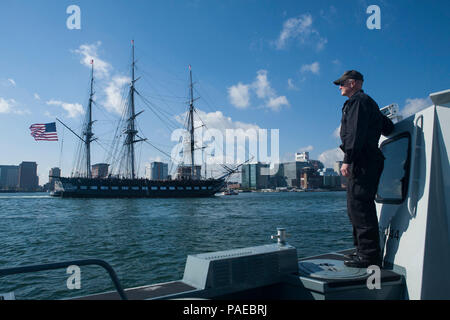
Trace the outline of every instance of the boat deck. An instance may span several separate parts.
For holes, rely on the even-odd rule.
[[[197,289],[181,281],[171,282],[145,286],[127,289],[124,290],[129,300],[141,300],[152,299],[175,294],[192,291]],[[97,294],[76,298],[71,300],[121,300],[121,299],[118,293],[114,291],[115,292],[109,292]]]
[[[287,278],[285,282],[265,288],[260,288],[259,292],[265,292],[264,296],[273,299],[311,299],[313,295],[309,294],[305,295],[303,291],[308,288],[316,292],[322,291],[322,292],[339,290],[340,291],[346,288],[353,287],[365,286],[367,279],[370,275],[366,273],[366,269],[354,269],[355,274],[351,274],[354,270],[349,271],[342,270],[342,266],[344,259],[344,254],[353,253],[352,249],[299,259],[299,267],[302,263],[310,261],[322,261],[331,263],[331,268],[338,277],[331,277],[318,278],[314,276],[309,276],[301,273],[293,275]],[[201,290],[189,285],[182,281],[169,282],[127,289],[126,288],[125,292],[129,300],[137,300],[160,299],[173,299],[179,297],[209,297],[208,293],[199,295]],[[381,269],[380,276],[380,281],[383,286],[392,283],[400,283],[402,279],[401,275],[391,270]],[[117,292],[113,291],[75,298],[74,300],[120,300],[120,296]],[[255,292],[239,293],[229,294],[229,298],[241,298],[245,299],[254,297]],[[324,266],[325,270],[329,265],[325,262]],[[389,293],[384,298],[392,298]],[[314,267],[320,269],[320,263]],[[215,298],[213,293],[210,298]]]

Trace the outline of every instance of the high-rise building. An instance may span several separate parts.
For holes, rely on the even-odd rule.
[[[22,191],[34,191],[38,188],[39,180],[37,174],[37,163],[35,162],[23,162],[19,165],[18,182],[18,188]]]
[[[108,176],[108,172],[109,164],[101,163],[96,164],[92,165],[92,171],[91,169],[92,178],[105,178]]]
[[[322,162],[318,160],[309,160],[308,162],[310,167],[314,168],[317,171],[325,168],[324,167],[324,166]]]
[[[319,169],[318,171],[319,175],[324,176],[336,176],[337,174],[334,169],[330,168],[322,168],[324,169]]]
[[[287,187],[287,185],[284,173],[284,165],[283,163],[279,163],[278,166],[278,170],[275,174],[271,174],[269,177],[269,188],[274,188]]]
[[[301,179],[302,169],[309,166],[308,162],[298,161],[294,162],[290,162],[286,163],[283,164],[284,171],[284,175],[286,180],[287,187],[290,187],[297,188],[301,187]]]
[[[257,163],[249,164],[245,164],[242,166],[241,181],[242,188],[247,189],[263,189],[268,188],[269,182],[269,173],[270,165],[261,163]]]
[[[314,189],[321,188],[323,185],[323,177],[319,175],[318,171],[311,167],[306,167],[301,170],[300,187],[303,189]]]
[[[154,180],[164,180],[168,179],[168,165],[167,163],[159,162],[153,162],[146,166],[146,171],[145,175],[147,179]],[[189,175],[191,170],[189,166]]]
[[[303,152],[299,153],[296,153],[295,156],[295,161],[298,162],[308,162],[309,160],[309,152]]]
[[[19,168],[18,166],[10,165],[1,165],[0,168],[0,189],[8,190],[15,189],[18,187],[18,178]]]

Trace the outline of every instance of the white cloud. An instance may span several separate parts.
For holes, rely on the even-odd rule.
[[[319,51],[323,50],[325,46],[328,42],[329,41],[325,38],[320,37],[317,41],[316,46],[317,51]]]
[[[336,59],[332,61],[333,64],[337,66],[340,66],[342,64],[340,60],[338,59]]]
[[[14,109],[13,109],[16,104],[16,101],[13,99],[9,99],[7,100],[1,97],[0,98],[0,113],[10,113],[14,112]]]
[[[265,106],[277,112],[283,105],[289,106],[289,102],[285,96],[277,96],[276,92],[271,86],[267,76],[268,72],[264,69],[257,71],[256,78],[254,82],[250,84],[243,84],[240,82],[236,85],[228,88],[229,98],[233,105],[239,108],[247,108],[250,104],[250,92],[253,91],[260,100],[265,100]]]
[[[21,110],[17,108],[18,104],[15,99],[5,99],[1,97],[0,98],[0,113],[10,114],[9,113],[20,115],[30,114],[32,113],[28,110]]]
[[[106,110],[116,113],[121,115],[123,111],[123,106],[124,102],[122,96],[123,89],[126,84],[130,83],[131,79],[125,76],[115,76],[108,84],[104,91],[106,95],[106,99],[103,104]]]
[[[228,88],[228,92],[230,101],[235,107],[240,108],[246,108],[249,106],[250,102],[249,89],[249,85],[245,85],[239,82],[237,85]]]
[[[277,45],[277,49],[281,49],[285,47],[287,41],[291,38],[296,38],[296,37],[309,35],[311,32],[312,20],[312,16],[309,14],[304,14],[297,18],[291,18],[285,21],[283,25],[283,28],[276,44]]]
[[[314,147],[311,145],[310,145],[306,147],[300,148],[298,152],[310,152],[314,150]]]
[[[432,105],[432,103],[429,98],[423,98],[425,99],[419,98],[408,98],[410,99],[406,99],[406,104],[402,110],[401,111],[401,115],[405,118],[431,105]]]
[[[63,108],[63,109],[67,111],[67,116],[70,118],[75,118],[80,115],[82,115],[85,113],[83,108],[81,104],[77,103],[69,103],[55,100],[51,100],[46,102],[47,105],[58,106]]]
[[[81,45],[78,49],[74,50],[74,52],[82,56],[81,63],[82,64],[90,68],[91,68],[91,61],[94,60],[94,68],[96,76],[100,78],[104,78],[109,76],[110,71],[112,67],[109,63],[103,60],[98,57],[98,50],[101,45],[100,41],[95,42],[97,43],[91,44],[85,44]]]
[[[239,121],[235,121],[230,117],[225,116],[221,111],[211,112],[207,113],[201,110],[197,109],[194,118],[194,126],[200,128],[204,123],[206,127],[196,130],[195,137],[196,145],[200,145],[207,146],[206,155],[208,158],[208,170],[212,169],[220,171],[223,170],[221,166],[216,166],[220,163],[227,163],[232,165],[236,164],[234,157],[238,155],[243,156],[248,153],[249,158],[254,157],[255,161],[257,157],[257,150],[253,149],[253,151],[243,143],[243,139],[247,138],[252,146],[256,146],[258,142],[257,132],[261,129],[258,125]],[[227,130],[232,129],[238,139],[234,151],[234,141],[227,141]],[[185,150],[184,156],[189,158],[189,148],[187,135],[182,148]],[[186,116],[186,112],[176,116],[176,120],[183,126]],[[196,151],[196,159],[202,158],[201,150]],[[231,150],[227,150],[227,146],[230,146],[230,142],[233,146]],[[202,134],[205,134],[205,140],[202,140]],[[190,159],[187,159],[187,163],[189,163]],[[210,140],[211,136],[215,138]],[[176,149],[179,151],[182,149]],[[244,161],[244,159],[239,160]]]
[[[344,157],[344,154],[340,148],[334,148],[336,149],[327,150],[320,154],[318,160],[322,162],[326,168],[333,168],[335,162],[338,161],[342,161]]]
[[[313,28],[313,20],[311,14],[307,13],[294,18],[290,18],[284,22],[282,30],[275,44],[277,49],[284,49],[287,43],[290,39],[294,39],[298,40],[302,44],[309,43],[314,44],[317,50],[322,50],[327,42],[328,42],[326,38],[320,36],[319,32]]]
[[[333,137],[340,139],[340,135],[341,125],[335,129],[333,133]]]
[[[295,91],[299,90],[297,86],[296,86],[291,78],[289,78],[288,81],[288,89],[291,90],[297,90]]]
[[[36,93],[34,93],[34,98],[37,100],[41,100],[40,96]]]
[[[8,78],[10,79],[7,79],[10,84],[15,87],[16,85],[16,81],[15,83],[14,79]]]
[[[261,128],[255,124],[246,123],[238,121],[233,121],[231,117],[227,117],[220,111],[211,112],[207,113],[199,109],[196,109],[196,113],[200,119],[205,123],[208,129],[215,129],[220,131],[224,133],[226,129],[244,129],[242,130],[255,129],[257,130]],[[184,124],[184,121],[186,117],[186,113],[184,113],[175,117],[180,124]],[[197,128],[202,124],[196,122],[200,120],[195,120]]]
[[[289,106],[289,103],[286,97],[284,96],[279,96],[275,98],[270,98],[267,104],[267,106],[271,108],[272,110],[277,111],[284,105]]]
[[[317,75],[320,71],[320,66],[319,62],[314,62],[310,64],[306,64],[301,67],[301,73],[310,72]]]
[[[274,93],[274,91],[271,87],[269,82],[267,78],[267,71],[265,70],[258,70],[256,79],[253,83],[251,87],[255,89],[257,97],[261,99],[264,99],[268,97],[273,97]]]

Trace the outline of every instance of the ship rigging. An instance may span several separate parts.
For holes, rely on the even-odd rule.
[[[218,178],[202,178],[195,161],[195,151],[205,147],[196,147],[195,134],[194,114],[196,110],[194,106],[194,87],[192,79],[192,69],[189,64],[189,107],[186,119],[189,149],[185,153],[189,155],[189,166],[179,162],[178,179],[156,180],[142,179],[138,177],[136,162],[136,155],[135,144],[144,142],[166,155],[174,162],[171,156],[153,144],[139,132],[135,119],[145,111],[143,110],[136,113],[135,99],[138,95],[148,107],[151,103],[140,94],[135,85],[140,78],[136,78],[135,44],[132,40],[132,57],[130,86],[121,121],[125,127],[121,134],[114,136],[108,162],[109,172],[106,177],[93,177],[91,161],[91,142],[98,141],[93,132],[93,124],[92,107],[95,103],[94,98],[94,60],[91,61],[90,94],[81,136],[77,134],[68,126],[58,119],[57,120],[72,132],[80,141],[79,151],[74,170],[71,177],[56,177],[55,191],[51,195],[65,197],[205,197],[213,195],[224,187],[228,177],[239,170],[240,165],[232,169],[223,167],[228,171]],[[152,110],[159,118],[158,114]]]

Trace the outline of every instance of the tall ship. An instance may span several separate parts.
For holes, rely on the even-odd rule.
[[[225,186],[228,177],[238,170],[239,165],[233,169],[223,166],[228,171],[217,178],[207,178],[201,176],[201,166],[195,165],[195,150],[200,149],[196,146],[195,139],[194,112],[195,114],[192,74],[191,66],[189,66],[189,105],[185,128],[188,133],[187,153],[190,157],[190,163],[178,165],[177,176],[174,180],[170,176],[165,179],[152,180],[138,177],[136,163],[135,144],[148,141],[139,134],[136,118],[144,111],[136,113],[135,106],[135,96],[140,94],[136,89],[135,84],[137,80],[135,76],[136,65],[134,40],[132,43],[132,53],[131,80],[129,90],[121,120],[116,130],[122,129],[123,141],[120,146],[115,146],[111,152],[120,169],[115,174],[109,173],[101,177],[97,174],[93,175],[91,163],[91,143],[98,139],[94,137],[92,112],[94,91],[94,61],[92,60],[89,101],[87,105],[86,116],[80,136],[58,118],[57,120],[74,134],[81,141],[77,156],[77,167],[70,177],[52,177],[55,181],[55,188],[51,195],[55,197],[71,198],[152,198],[207,197],[213,196]],[[104,164],[107,171],[109,164]]]

